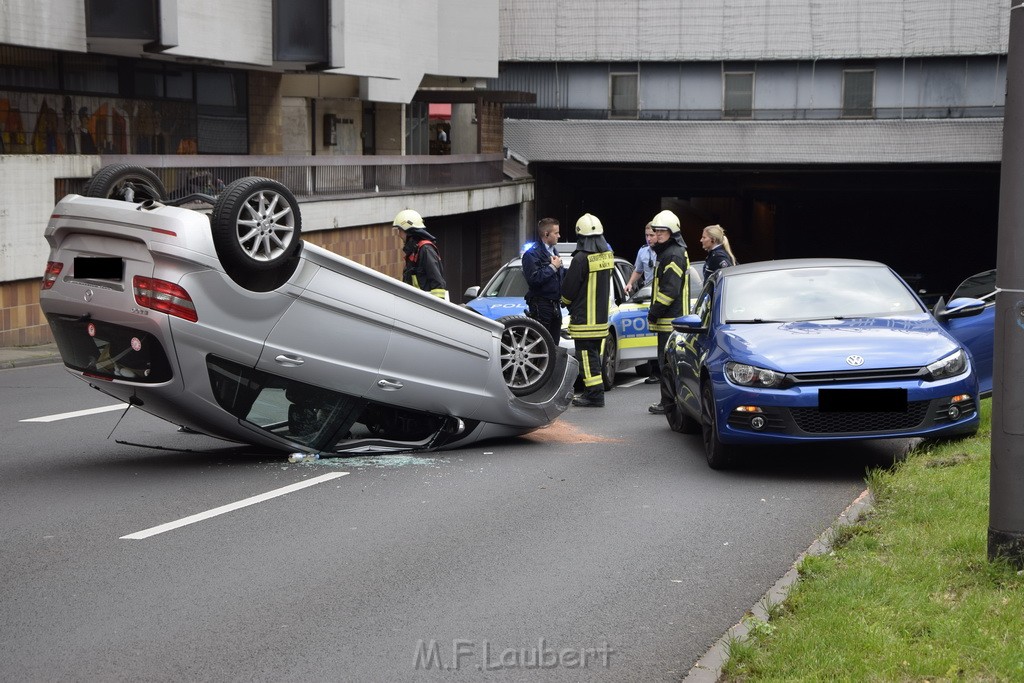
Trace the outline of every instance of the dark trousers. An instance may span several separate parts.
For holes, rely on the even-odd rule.
[[[580,375],[587,393],[591,394],[598,393],[603,393],[602,359],[601,354],[603,339],[588,339],[574,339],[576,357],[580,365]]]
[[[529,316],[542,324],[552,336],[556,346],[559,342],[561,328],[562,326],[562,317],[560,303],[554,300],[537,297],[531,297],[526,300],[528,306]]]

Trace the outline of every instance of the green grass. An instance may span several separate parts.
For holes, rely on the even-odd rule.
[[[731,641],[723,681],[1024,681],[1024,573],[1004,562],[989,562],[987,555],[991,399],[982,404],[982,425],[978,436],[967,440],[924,446],[892,469],[869,471],[867,481],[875,500],[873,511],[853,525],[837,528],[832,550],[828,554],[804,557],[798,568],[801,577],[782,604],[773,607],[769,621],[750,625],[750,637],[743,642]]]

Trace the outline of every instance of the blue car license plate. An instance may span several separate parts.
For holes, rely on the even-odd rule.
[[[824,412],[907,412],[907,392],[905,388],[880,388],[878,389],[822,389],[818,390],[819,411]]]

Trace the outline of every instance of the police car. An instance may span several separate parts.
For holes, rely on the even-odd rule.
[[[613,389],[616,375],[621,371],[632,368],[642,377],[648,374],[648,362],[657,357],[657,335],[649,329],[647,318],[651,297],[650,287],[643,287],[632,296],[626,296],[625,285],[633,271],[633,262],[616,257],[612,281],[612,294],[609,311],[609,333],[603,347],[602,371],[605,390]],[[522,271],[521,256],[507,261],[483,287],[473,285],[464,292],[465,306],[487,317],[495,320],[510,315],[523,315],[527,309],[525,298],[528,286]],[[691,299],[699,289],[702,281],[700,264],[692,264],[689,271]],[[568,311],[563,307],[563,325],[559,344],[572,353],[575,347],[568,335]],[[577,243],[558,243],[555,248],[563,259],[563,265],[567,268]],[[519,253],[524,253],[533,243],[526,243]]]

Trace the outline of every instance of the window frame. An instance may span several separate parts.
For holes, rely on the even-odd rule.
[[[639,116],[639,71],[614,71],[609,73],[609,97],[608,102],[609,106],[608,113],[610,119],[637,119]],[[633,103],[633,108],[626,108],[616,107],[616,96],[617,90],[616,85],[618,81],[627,79],[628,78],[633,78],[633,91],[632,95]]]
[[[723,69],[722,78],[722,117],[729,119],[748,119],[753,118],[753,104],[756,74],[754,70],[740,69]],[[730,91],[730,80],[738,77],[749,78],[749,91]],[[744,108],[734,106],[730,108],[730,94],[735,97],[746,94],[750,105]]]
[[[856,67],[843,69],[841,100],[841,118],[859,118],[870,119],[875,117],[876,73],[875,68]],[[870,76],[870,95],[866,106],[852,106],[850,100],[860,93],[850,93],[848,82],[849,77],[854,75],[859,76],[866,74]]]

